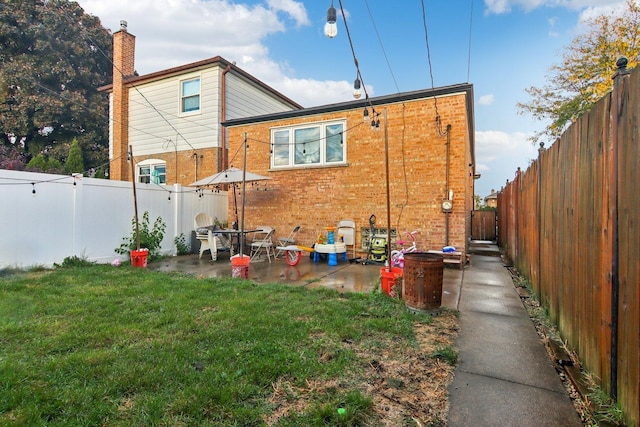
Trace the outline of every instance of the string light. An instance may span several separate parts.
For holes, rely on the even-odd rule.
[[[360,98],[362,94],[361,87],[361,83],[359,78],[356,78],[354,82],[354,87],[353,96],[355,99],[359,99]]]
[[[337,27],[336,18],[337,14],[332,0],[331,5],[327,12],[327,21],[324,28],[324,32],[327,37],[332,38],[336,37],[338,31]]]

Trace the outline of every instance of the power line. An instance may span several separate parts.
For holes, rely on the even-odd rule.
[[[390,62],[388,58],[383,44],[375,22],[368,3],[368,0],[365,0],[365,4],[371,20],[374,28],[375,33],[383,53],[386,62],[393,80],[395,86],[398,93],[400,92],[400,90],[396,79],[391,66]]]
[[[469,36],[468,57],[468,64],[467,79],[467,83],[469,83],[470,79],[471,56],[471,54],[472,34],[473,14],[473,10],[474,2],[475,1],[471,0],[470,16],[469,29]]]

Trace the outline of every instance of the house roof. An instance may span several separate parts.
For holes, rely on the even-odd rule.
[[[257,116],[232,119],[222,123],[223,126],[230,127],[291,118],[295,118],[307,116],[354,109],[360,109],[366,106],[378,106],[420,99],[441,97],[458,93],[466,93],[466,102],[471,153],[473,163],[475,166],[475,129],[474,124],[475,122],[473,104],[473,85],[468,83],[421,90],[420,90],[370,98],[366,100],[357,100],[318,106]]]
[[[193,71],[218,66],[222,68],[230,67],[233,72],[238,75],[289,104],[294,108],[299,109],[303,108],[302,106],[240,68],[233,63],[219,56],[167,69],[140,76],[132,76],[124,78],[124,84],[128,86],[132,86],[144,84]],[[98,91],[106,91],[108,92],[113,90],[113,84],[109,84],[98,88]]]

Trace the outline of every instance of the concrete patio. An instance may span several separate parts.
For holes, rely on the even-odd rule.
[[[325,288],[334,289],[339,292],[370,292],[380,287],[380,269],[385,266],[373,264],[364,265],[360,262],[339,261],[337,266],[329,266],[327,261],[312,262],[310,255],[306,254],[297,266],[289,266],[283,257],[268,262],[266,256],[252,261],[249,268],[249,279],[256,283],[277,283],[310,288]],[[165,272],[177,271],[199,277],[228,278],[232,276],[232,270],[228,252],[218,253],[218,259],[213,262],[210,255],[206,252],[200,259],[196,254],[170,257],[148,265],[148,269]],[[463,270],[444,267],[442,306],[451,309],[457,309],[463,274]]]

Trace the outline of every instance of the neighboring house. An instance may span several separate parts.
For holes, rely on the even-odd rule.
[[[217,57],[141,76],[136,75],[134,66],[135,36],[127,32],[126,22],[121,21],[121,29],[113,34],[113,83],[98,89],[110,94],[110,133],[109,156],[110,160],[109,177],[116,180],[131,180],[131,172],[127,155],[130,145],[136,162],[135,176],[138,182],[152,182],[166,184],[180,183],[186,185],[224,169],[228,166],[225,129],[219,124],[228,119],[300,109],[299,105],[223,58]]]
[[[493,189],[492,188],[490,195],[486,196],[484,200],[485,204],[486,207],[493,208],[497,208],[497,204],[498,196],[497,192]]]
[[[376,215],[377,227],[387,228],[387,164],[389,172],[389,194],[391,227],[398,239],[413,230],[419,230],[417,240],[419,249],[438,249],[450,245],[465,253],[471,232],[471,213],[474,207],[474,179],[475,175],[474,140],[473,92],[471,84],[456,85],[265,115],[227,120],[223,125],[228,128],[229,152],[240,154],[230,162],[237,167],[243,167],[243,143],[247,140],[246,169],[272,178],[255,188],[247,185],[245,201],[245,229],[264,224],[276,228],[276,235],[285,236],[296,225],[301,224],[302,230],[298,235],[299,243],[309,245],[321,234],[342,219],[353,219],[357,226],[356,245],[361,254],[366,252],[370,215]],[[370,124],[373,111],[381,124],[373,131]],[[388,145],[388,163],[384,157]],[[363,119],[365,107],[369,117]],[[452,202],[449,210],[444,202]]]

